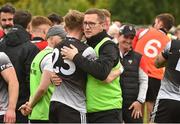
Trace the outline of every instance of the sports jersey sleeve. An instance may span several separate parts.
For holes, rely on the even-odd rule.
[[[137,43],[139,35],[139,31],[134,37],[134,38],[132,42],[132,47],[134,50]]]
[[[42,71],[47,70],[53,72],[52,58],[52,53],[51,53],[47,55],[43,58],[43,59],[41,63],[41,69]]]
[[[162,52],[162,56],[166,59],[168,59],[168,58],[170,51],[171,46],[171,42],[168,42],[166,46]]]
[[[140,29],[136,34],[134,37],[133,41],[132,42],[132,47],[134,50],[138,41],[147,31],[147,29]]]
[[[73,60],[75,64],[81,68],[81,69],[90,74],[94,77],[100,80],[105,80],[113,67],[117,64],[117,62],[119,59],[118,48],[114,45],[116,44],[107,44],[103,46],[101,46],[99,54],[99,58],[93,61],[91,61],[84,57],[80,54],[76,54],[76,55]]]
[[[139,87],[139,91],[137,99],[139,102],[144,103],[146,98],[146,95],[148,87],[148,76],[140,67],[139,70],[139,83],[140,81]]]
[[[5,53],[1,52],[0,53],[0,72],[1,72],[6,69],[13,66],[9,58]]]
[[[140,62],[140,67],[144,72],[145,73],[147,74],[148,72],[146,61],[144,57],[145,56],[142,56]]]

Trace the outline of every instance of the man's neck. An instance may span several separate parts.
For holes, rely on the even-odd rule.
[[[126,54],[127,53],[131,50],[131,48],[129,49],[125,49],[120,46],[119,45],[119,49],[122,55]]]
[[[45,39],[44,35],[43,37],[41,33],[32,33],[32,36],[35,37],[39,37],[43,39]]]
[[[69,33],[68,31],[67,37],[70,37],[75,38],[79,40],[81,40],[83,35],[82,36],[82,32],[80,31],[70,31]]]

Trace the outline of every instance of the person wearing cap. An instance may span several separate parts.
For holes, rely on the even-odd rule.
[[[30,81],[30,97],[29,101],[24,104],[19,108],[24,116],[29,115],[29,119],[31,123],[48,123],[49,121],[49,109],[50,99],[52,94],[54,90],[54,86],[51,84],[50,77],[53,72],[52,65],[52,52],[54,47],[64,39],[65,39],[66,35],[66,32],[65,32],[63,27],[61,26],[53,26],[48,30],[46,38],[47,38],[48,45],[45,49],[38,53],[32,62],[31,66]]]
[[[118,42],[119,40],[119,45],[120,59],[122,64],[124,68],[124,72],[121,74],[120,83],[122,88],[123,104],[122,111],[123,119],[125,123],[143,123],[142,112],[142,104],[145,102],[146,94],[148,86],[148,77],[146,73],[145,62],[141,54],[138,53],[132,50],[132,42],[136,32],[133,26],[128,25],[124,25],[120,27],[119,31]]]

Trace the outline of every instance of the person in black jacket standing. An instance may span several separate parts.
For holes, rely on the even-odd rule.
[[[136,32],[133,26],[124,25],[120,27],[118,39],[119,44],[120,58],[122,64],[124,68],[124,72],[121,74],[120,83],[122,88],[123,100],[123,108],[122,106],[123,114],[123,119],[125,123],[143,123],[142,112],[142,105],[145,101],[146,94],[148,86],[148,77],[146,73],[145,63],[143,57],[142,59],[142,55],[132,50],[132,41],[134,37]]]
[[[5,37],[0,45],[0,51],[5,52],[9,57],[12,63],[15,68],[17,75],[19,83],[19,96],[17,104],[17,109],[24,103],[29,99],[30,93],[29,79],[30,73],[30,66],[32,61],[35,56],[39,51],[39,50],[35,45],[30,42],[30,35],[26,30],[27,26],[29,23],[31,19],[31,14],[25,11],[17,11],[14,16],[14,20],[13,20],[15,25],[13,27]],[[20,112],[21,111],[16,111],[17,113],[16,117],[17,123],[26,123],[28,122],[28,118],[23,116]]]

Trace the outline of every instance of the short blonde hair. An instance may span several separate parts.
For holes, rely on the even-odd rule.
[[[111,18],[111,13],[106,9],[101,9],[104,15],[107,17]]]
[[[50,26],[52,26],[52,22],[46,17],[42,16],[34,16],[30,24],[32,27],[32,28],[36,28],[41,25],[45,24],[46,26],[46,24]]]
[[[69,11],[64,17],[65,26],[69,29],[71,30],[78,29],[82,28],[83,24],[84,17],[84,13],[80,12],[76,10],[69,10]]]

